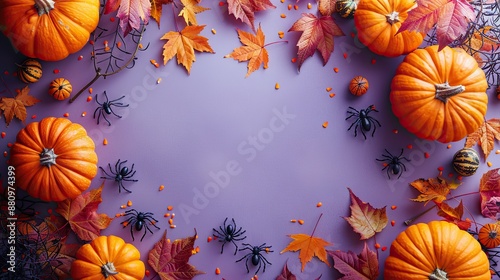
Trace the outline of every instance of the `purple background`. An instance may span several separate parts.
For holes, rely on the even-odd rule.
[[[350,36],[355,31],[352,19],[335,18],[347,37],[335,37],[335,49],[328,63],[324,66],[319,53],[306,60],[299,73],[291,60],[296,55],[299,32],[286,32],[304,11],[316,14],[316,4],[308,11],[306,1],[298,2],[299,10],[288,10],[287,5],[296,1],[271,1],[278,8],[256,13],[256,27],[260,23],[267,42],[279,41],[278,31],[284,31],[286,43],[268,45],[270,61],[268,69],[259,69],[246,78],[246,65],[224,56],[241,45],[235,28],[250,32],[250,28],[227,14],[227,5],[220,7],[217,1],[204,1],[200,5],[212,9],[197,15],[198,23],[206,26],[201,35],[208,38],[215,54],[197,52],[190,74],[174,60],[162,65],[162,34],[175,29],[171,6],[164,6],[160,29],[153,20],[147,28],[143,42],[151,44],[147,50],[139,53],[134,68],[98,81],[92,86],[95,95],[106,91],[111,100],[124,95],[129,107],[115,109],[123,118],[108,117],[113,125],[97,124],[91,115],[97,105],[94,101],[86,103],[87,91],[72,104],[56,101],[47,94],[47,86],[55,77],[65,77],[72,82],[75,92],[92,79],[94,73],[90,58],[90,46],[60,62],[42,62],[44,73],[41,81],[30,86],[30,93],[40,99],[41,103],[29,108],[26,124],[49,116],[61,117],[68,111],[70,119],[83,125],[95,142],[100,167],[121,159],[135,164],[137,183],[125,183],[132,193],[119,193],[113,181],[106,181],[99,211],[113,217],[128,200],[132,200],[134,209],[153,212],[160,228],[139,243],[140,232],[133,244],[138,247],[145,262],[149,251],[167,229],[168,238],[175,239],[193,235],[195,228],[200,238],[195,243],[202,250],[190,259],[190,263],[207,273],[194,279],[249,279],[244,264],[234,262],[245,254],[240,252],[234,257],[232,244],[227,245],[224,254],[220,255],[220,242],[205,242],[214,227],[219,227],[226,217],[235,218],[237,224],[246,230],[246,243],[271,245],[274,252],[265,256],[272,263],[258,279],[273,279],[278,276],[286,262],[299,279],[336,279],[340,274],[315,258],[301,271],[297,253],[279,253],[291,240],[287,235],[297,233],[311,234],[318,217],[323,214],[314,235],[332,243],[328,249],[360,253],[364,243],[342,217],[350,215],[348,187],[364,201],[377,208],[387,206],[388,218],[397,222],[376,235],[376,242],[388,247],[397,234],[406,228],[401,222],[425,209],[424,205],[409,200],[418,194],[407,184],[416,179],[436,177],[440,166],[444,167],[443,175],[447,178],[452,169],[450,164],[453,154],[463,146],[464,140],[452,144],[449,150],[446,144],[420,140],[400,126],[390,107],[389,96],[391,78],[401,58],[385,58],[375,55]],[[345,121],[347,107],[364,108],[373,103],[380,112],[370,114],[382,123],[372,138],[354,137],[353,131],[347,131],[351,121]],[[395,155],[404,147],[404,155],[412,161],[405,165],[408,170],[398,179],[389,179],[376,158],[380,158],[386,148]],[[2,36],[0,58],[2,71],[14,72],[24,57],[12,49],[8,41]],[[480,177],[485,171],[499,166],[500,161],[494,150],[488,158],[493,164],[492,168],[483,163],[475,176],[465,178],[455,194],[477,191]],[[364,75],[370,82],[369,92],[360,98],[348,94],[347,85],[352,77]],[[116,218],[102,234],[119,236],[132,243],[129,229],[122,229],[123,218]],[[464,197],[467,218],[471,213],[478,222],[488,221],[479,216],[479,195]],[[23,124],[18,120],[13,120],[10,126],[0,125],[7,134],[0,142],[5,150]],[[168,229],[168,219],[163,217],[169,204],[174,207],[176,229]],[[3,75],[11,90],[24,86],[16,78]],[[491,108],[498,105],[494,94],[489,90],[490,103],[487,118],[497,117]],[[232,172],[220,186],[209,189],[217,183],[213,174],[224,177],[229,168]],[[432,211],[418,221],[441,219]],[[380,270],[389,252],[379,250]],[[90,188],[97,188],[103,181],[96,177]],[[304,225],[291,223],[289,219],[304,219]],[[149,63],[154,58],[162,66],[157,69]],[[331,87],[336,96],[330,99],[326,87]],[[289,114],[287,119],[281,120],[278,112]],[[372,237],[367,243],[373,250],[375,241]],[[223,272],[218,276],[213,272],[217,266]],[[330,122],[327,128],[321,127],[324,121]],[[182,28],[184,24],[179,17],[177,24]],[[6,162],[2,161],[1,170],[6,170]],[[165,190],[158,192],[159,185],[165,185]],[[274,89],[276,82],[282,87],[278,90]],[[104,18],[101,25],[110,24]],[[103,146],[104,137],[110,142]],[[425,151],[431,156],[424,159]],[[390,205],[399,206],[392,211]],[[161,83],[154,84],[161,77]]]

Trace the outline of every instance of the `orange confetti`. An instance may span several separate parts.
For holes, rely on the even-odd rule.
[[[304,224],[304,220],[299,219],[298,222],[301,226],[302,225]]]
[[[212,34],[214,34],[215,36],[216,32],[216,31],[213,27],[211,30]]]
[[[104,138],[103,141],[103,145],[108,145],[108,141],[107,138]]]
[[[391,226],[395,226],[395,220],[391,220]]]
[[[393,210],[397,209],[397,206],[396,205],[392,205],[391,208]]]
[[[66,114],[65,112],[63,116],[65,117],[69,117],[69,113],[66,112]]]
[[[286,18],[286,15],[285,14],[281,14],[280,17],[282,18]]]
[[[331,87],[327,87],[326,90],[328,92],[329,92],[333,89]]]
[[[429,158],[430,156],[431,155],[427,152],[425,152],[424,155],[425,158]]]
[[[308,3],[307,6],[308,9],[311,9],[312,8],[312,4],[310,3]]]
[[[291,219],[290,222],[292,223],[296,223],[298,221],[295,219]]]
[[[327,128],[328,126],[328,121],[325,121],[322,125],[323,128]]]
[[[173,219],[169,219],[168,222],[171,226],[173,223]]]
[[[295,57],[291,59],[291,62],[294,63],[297,61],[297,58]]]
[[[89,88],[88,90],[89,94],[92,94],[93,92],[93,88]]]
[[[329,96],[331,98],[333,98],[335,95],[335,93],[330,93]]]
[[[447,149],[451,149],[452,145],[450,144],[448,144],[447,147]]]
[[[210,242],[214,239],[210,236],[207,237],[207,242]]]
[[[374,249],[380,249],[381,247],[382,246],[378,243],[375,243],[374,247],[376,248]]]
[[[128,206],[124,205],[121,205],[120,208],[122,209],[124,209]]]
[[[92,96],[88,96],[87,98],[87,102],[93,101],[91,100],[93,99]]]
[[[159,187],[159,191],[161,191],[166,187],[164,185],[160,185]]]
[[[175,227],[176,229],[176,225],[172,225],[174,224],[170,225],[170,228],[174,229]]]
[[[130,207],[132,206],[132,201],[130,200],[127,201],[127,206]]]
[[[412,144],[408,144],[407,147],[408,149],[412,149],[413,148]]]
[[[1,132],[1,138],[5,138],[6,136],[6,132]]]
[[[215,274],[218,275],[220,275],[221,271],[220,268],[217,267],[215,270]]]
[[[164,217],[170,217],[170,213],[166,213],[165,212]]]
[[[291,10],[292,9],[292,5],[290,4],[288,4],[288,10]]]
[[[275,84],[275,88],[276,90],[280,89],[280,84],[278,83]]]
[[[167,205],[167,210],[170,211],[174,210],[173,209],[173,206],[169,205],[168,207]]]
[[[298,5],[294,5],[294,9],[297,10],[299,9]]]
[[[316,207],[320,208],[318,207],[322,207],[322,202],[318,202],[316,206]]]
[[[338,73],[339,72],[339,68],[336,67],[333,69],[335,73]]]
[[[492,165],[492,164],[489,160],[487,163],[488,168],[489,167],[493,166]]]

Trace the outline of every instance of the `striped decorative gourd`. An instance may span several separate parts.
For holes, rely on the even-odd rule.
[[[459,175],[464,176],[470,176],[474,174],[477,170],[479,166],[479,156],[477,152],[473,149],[469,148],[465,148],[456,152],[453,159],[453,168]]]
[[[58,100],[63,100],[69,97],[72,91],[72,86],[70,82],[67,79],[63,78],[57,78],[51,82],[49,88],[49,94]]]
[[[335,7],[340,16],[345,18],[353,16],[356,10],[359,0],[337,0],[335,3]]]
[[[33,59],[28,59],[25,61],[19,66],[18,75],[21,81],[25,83],[33,83],[38,81],[42,76],[42,69],[41,65],[37,60]]]

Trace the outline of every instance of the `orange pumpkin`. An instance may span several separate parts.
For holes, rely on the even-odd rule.
[[[50,61],[62,60],[70,54],[78,51],[85,45],[89,38],[91,33],[97,26],[99,19],[99,14],[100,0],[2,0],[0,3],[0,26],[2,26],[3,32],[11,41],[14,46],[23,54],[29,57]]]
[[[390,254],[385,262],[384,277],[385,280],[400,279],[412,280],[413,279],[440,279],[487,280],[491,279],[489,267],[489,261],[487,255],[483,252],[480,244],[471,234],[458,228],[455,224],[444,221],[433,221],[429,223],[421,223],[410,226],[404,231],[399,234],[393,242],[390,248]]]
[[[478,236],[478,240],[481,244],[487,248],[495,248],[499,246],[500,244],[500,224],[498,223],[488,223],[481,227],[479,231]]]
[[[356,96],[360,96],[365,94],[368,90],[369,89],[369,85],[368,81],[365,77],[361,76],[356,76],[350,81],[349,85],[349,89],[350,93]]]
[[[415,0],[360,0],[354,15],[354,19],[358,34],[357,35],[360,42],[368,47],[373,52],[380,55],[390,57],[394,57],[411,52],[421,45],[423,41],[423,34],[412,31],[405,31],[398,33],[402,23],[408,16],[408,11],[412,9],[415,5]]]
[[[113,279],[128,280],[143,279],[145,274],[145,265],[140,259],[140,252],[134,245],[127,243],[121,238],[116,236],[99,236],[90,243],[84,245],[76,252],[76,260],[72,263],[71,270],[71,275],[74,280],[86,279],[84,280]]]
[[[477,130],[483,122],[487,109],[488,98],[486,91],[488,86],[485,74],[474,58],[461,49],[454,49],[447,47],[438,52],[438,46],[430,46],[423,49],[418,49],[406,56],[397,69],[391,84],[390,100],[392,104],[392,110],[404,127],[421,138],[446,143],[460,140],[469,134]]]
[[[67,199],[73,199],[86,190],[97,173],[97,156],[95,152],[95,145],[82,126],[65,118],[47,117],[38,122],[30,123],[17,134],[16,141],[11,149],[10,164],[16,169],[16,182],[18,187],[25,190],[32,196],[47,201],[61,201]]]
[[[72,91],[72,86],[70,82],[66,79],[64,78],[57,78],[51,82],[49,86],[49,94],[58,100],[63,100],[69,98],[70,95]]]

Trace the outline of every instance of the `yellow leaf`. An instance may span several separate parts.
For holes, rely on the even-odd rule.
[[[248,61],[247,72],[246,77],[248,77],[251,73],[259,68],[262,63],[264,68],[264,69],[268,68],[269,57],[266,49],[265,48],[265,36],[260,26],[259,27],[255,35],[238,29],[238,33],[241,43],[245,45],[240,47],[233,50],[233,52],[223,57],[232,58],[240,62]]]
[[[494,147],[494,143],[495,139],[500,141],[500,119],[493,118],[486,121],[474,132],[468,135],[467,135],[466,139],[465,148],[470,148],[476,144],[480,146],[483,152],[484,156],[484,160],[486,161],[487,157]]]
[[[151,17],[158,23],[158,27],[160,27],[160,20],[162,12],[162,8],[164,4],[168,4],[173,2],[173,0],[150,0],[151,6]]]
[[[409,184],[421,193],[416,197],[418,198],[412,199],[412,201],[429,203],[429,201],[433,201],[437,203],[441,203],[445,200],[451,189],[455,189],[459,186],[455,183],[449,184],[445,179],[439,178],[433,178],[425,179],[421,178],[414,181]]]
[[[198,5],[200,1],[201,0],[181,0],[182,5],[183,4],[184,8],[180,11],[179,16],[183,17],[187,25],[197,25],[196,14],[197,14],[210,9]]]
[[[163,55],[164,65],[176,55],[178,65],[181,64],[185,67],[189,74],[193,63],[195,60],[195,51],[214,53],[208,42],[208,38],[198,35],[204,28],[205,24],[200,26],[186,26],[182,31],[178,32],[172,31],[165,34],[160,38],[163,40],[167,40],[163,47]]]

